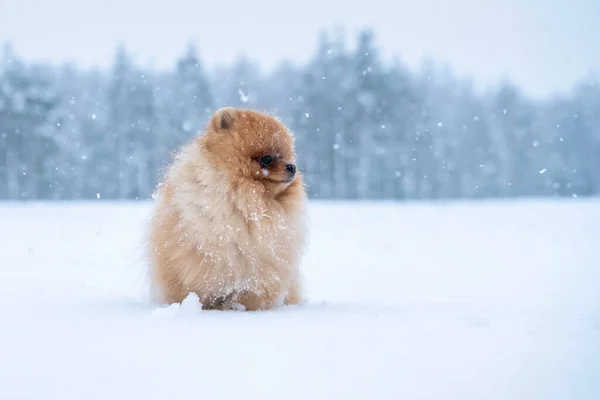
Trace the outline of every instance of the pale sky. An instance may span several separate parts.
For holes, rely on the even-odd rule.
[[[226,2],[193,0],[0,0],[0,41],[11,40],[18,54],[28,59],[77,62],[81,65],[109,65],[118,41],[123,41],[140,63],[160,67],[170,67],[185,48],[186,42],[191,39],[197,42],[204,62],[210,67],[217,63],[230,61],[237,55],[243,53],[269,68],[284,58],[301,63],[315,50],[318,31],[342,24],[350,33],[363,26],[372,27],[386,57],[398,56],[412,67],[417,67],[425,56],[447,63],[459,74],[471,74],[477,83],[495,82],[506,76],[523,87],[530,95],[541,96],[557,90],[565,90],[592,69],[600,70],[600,0],[415,0],[411,1],[373,0],[296,0],[230,0]]]

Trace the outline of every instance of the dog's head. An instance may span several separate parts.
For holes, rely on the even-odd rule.
[[[208,153],[211,163],[218,169],[226,172],[233,184],[250,181],[263,186],[266,193],[276,196],[284,191],[298,176],[296,169],[296,158],[294,146],[294,140],[287,127],[275,117],[261,112],[230,107],[225,107],[216,111],[210,120],[203,135],[200,139]]]

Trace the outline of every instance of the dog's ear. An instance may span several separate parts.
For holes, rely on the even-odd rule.
[[[230,129],[233,125],[234,121],[236,117],[236,109],[233,107],[222,107],[215,112],[211,120],[211,125],[213,129],[218,130],[226,130]]]

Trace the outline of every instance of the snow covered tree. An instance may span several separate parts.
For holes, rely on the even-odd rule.
[[[385,89],[386,83],[385,74],[378,56],[378,51],[374,43],[374,36],[372,32],[367,30],[360,33],[358,39],[357,48],[351,58],[350,76],[352,81],[348,98],[352,100],[345,108],[345,114],[353,116],[351,126],[347,126],[357,142],[358,154],[358,160],[354,167],[350,167],[356,177],[358,198],[363,199],[380,197],[382,183],[377,178],[380,174],[374,173],[373,162],[376,158],[383,157],[385,153],[385,148],[376,145],[376,135],[380,130],[383,114],[384,101],[381,95]]]
[[[157,121],[152,78],[134,65],[123,47],[118,47],[109,90],[110,108],[108,127],[110,133],[114,138],[113,143],[116,150],[114,158],[118,182],[117,197],[123,199],[147,198],[152,194],[156,181],[156,167],[154,158],[152,157],[155,139],[154,129]]]
[[[170,111],[170,116],[176,130],[173,136],[176,136],[175,146],[178,146],[189,139],[204,127],[209,117],[215,110],[215,104],[211,88],[207,77],[201,62],[199,58],[197,49],[194,44],[189,44],[186,54],[181,58],[177,62],[172,90],[172,97],[173,107]]]
[[[383,93],[383,117],[376,135],[379,156],[375,158],[380,167],[373,173],[382,176],[383,198],[413,198],[418,196],[425,191],[420,189],[425,181],[430,180],[427,169],[433,166],[431,135],[428,124],[423,124],[423,113],[426,108],[426,100],[425,93],[420,91],[419,80],[415,78],[396,60],[386,75]]]
[[[537,166],[542,173],[539,174],[546,177],[546,185],[553,185],[551,193],[566,196],[576,196],[597,195],[600,191],[600,161],[598,156],[600,152],[600,89],[594,77],[590,77],[575,86],[572,99],[557,99],[552,102],[543,121],[548,135],[549,148],[539,156],[547,155]]]
[[[489,126],[489,122],[486,116],[484,107],[475,95],[472,85],[466,84],[458,88],[456,92],[455,102],[456,106],[453,111],[453,143],[452,147],[454,151],[455,167],[458,177],[458,182],[454,181],[456,186],[451,192],[452,197],[487,197],[494,193],[496,182],[496,173],[501,166],[499,158],[493,142]]]
[[[350,65],[343,38],[340,34],[332,40],[326,33],[321,33],[317,51],[308,64],[293,97],[296,99],[292,120],[297,134],[297,141],[303,161],[306,178],[312,196],[319,198],[341,198],[353,196],[353,188],[349,186],[351,179],[347,174],[349,170],[349,161],[353,158],[358,143],[351,140],[346,129],[347,123],[344,114],[350,88]]]
[[[527,101],[513,84],[504,83],[492,97],[489,103],[490,131],[500,158],[500,166],[497,177],[497,190],[496,195],[505,196],[530,195],[529,186],[532,182],[532,177],[539,173],[534,170],[530,161],[533,153],[538,151],[539,141],[539,136],[535,130],[536,109],[532,103]]]
[[[0,178],[4,180],[0,190],[1,198],[20,199],[50,198],[53,184],[57,178],[54,161],[56,160],[58,149],[54,136],[61,123],[55,113],[60,100],[54,91],[45,70],[38,66],[28,66],[16,56],[10,47],[5,46],[3,50],[0,71]]]

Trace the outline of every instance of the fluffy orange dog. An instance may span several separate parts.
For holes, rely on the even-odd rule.
[[[304,222],[306,195],[302,178],[296,170],[293,138],[286,127],[275,117],[254,111],[226,107],[217,111],[211,118],[204,132],[182,148],[169,168],[156,193],[156,206],[151,223],[148,248],[151,265],[151,278],[162,303],[181,303],[189,293],[196,293],[205,309],[243,309],[251,311],[269,309],[284,304],[298,304],[301,299],[301,288],[299,262],[305,243],[305,229]]]

